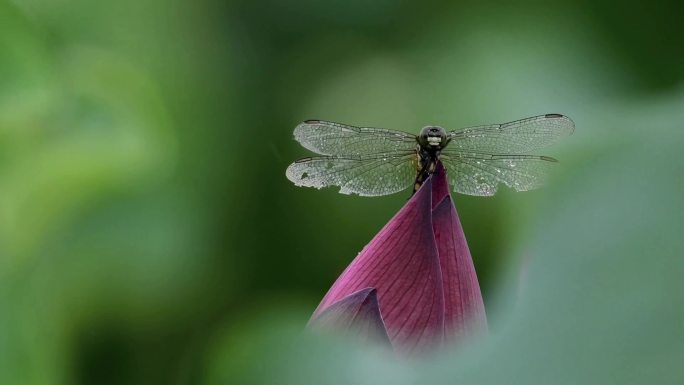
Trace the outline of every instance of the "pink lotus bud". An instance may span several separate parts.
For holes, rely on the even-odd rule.
[[[483,302],[474,266],[456,210],[452,202],[443,166],[439,163],[436,171],[348,266],[333,285],[315,311],[310,322],[312,326],[324,325],[347,330],[358,335],[386,341],[401,355],[414,355],[429,351],[445,343],[456,343],[462,339],[486,330],[487,326]]]

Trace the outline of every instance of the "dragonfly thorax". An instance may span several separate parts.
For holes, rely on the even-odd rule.
[[[448,144],[446,131],[442,127],[438,126],[427,126],[422,128],[418,137],[418,142],[422,149],[429,149],[440,150]]]

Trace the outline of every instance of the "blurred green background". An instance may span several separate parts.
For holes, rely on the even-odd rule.
[[[684,307],[683,258],[684,32],[679,1],[532,1],[494,5],[471,1],[158,1],[0,0],[0,384],[380,384],[497,384],[682,384]],[[314,118],[417,132],[423,125],[436,124],[451,128],[507,121],[544,113],[564,113],[576,121],[576,134],[544,152],[562,160],[548,189],[519,194],[503,191],[493,198],[454,196],[481,282],[493,335],[479,345],[453,348],[421,363],[400,363],[337,341],[301,335],[304,323],[337,275],[405,202],[409,192],[376,199],[294,187],[283,175],[288,163],[308,153],[292,140],[292,129],[303,119]]]

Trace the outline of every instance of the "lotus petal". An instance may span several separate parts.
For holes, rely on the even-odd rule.
[[[373,288],[365,288],[349,295],[331,305],[310,321],[309,326],[313,328],[330,330],[346,331],[363,340],[378,342],[379,344],[391,347],[388,335],[381,315],[377,298],[377,291]]]
[[[450,343],[486,330],[487,325],[483,301],[474,265],[459,218],[450,196],[446,196],[442,201],[433,211],[433,225],[439,256],[444,290],[445,340]],[[435,174],[435,185],[441,179],[439,175]]]
[[[433,234],[431,205],[432,191],[432,182],[429,178],[421,188],[358,255],[336,281],[323,299],[314,313],[314,318],[325,309],[341,299],[361,289],[371,287],[376,289],[381,313],[391,342],[397,351],[410,354],[429,349],[443,340],[444,308],[444,301],[441,269]]]

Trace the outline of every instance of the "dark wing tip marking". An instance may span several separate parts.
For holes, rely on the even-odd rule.
[[[314,158],[310,157],[306,157],[306,158],[297,159],[294,163],[304,163],[312,160]]]
[[[546,156],[540,156],[540,159],[546,161],[556,163],[560,162],[558,160],[552,157]]]
[[[314,124],[322,122],[321,121],[317,119],[307,119],[309,120],[305,120],[304,123],[310,124]]]
[[[545,118],[550,119],[565,119],[570,125],[570,129],[567,135],[572,135],[570,134],[574,133],[575,127],[574,121],[572,119],[565,115],[554,113],[550,113],[552,114],[548,114],[544,115]]]

